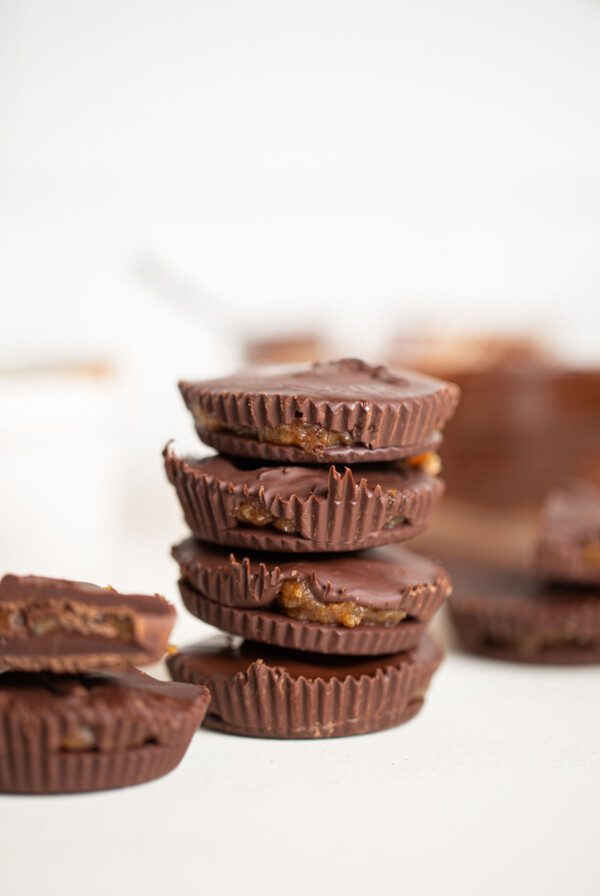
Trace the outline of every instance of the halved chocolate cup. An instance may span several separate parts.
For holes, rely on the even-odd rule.
[[[18,793],[65,793],[101,790],[143,783],[166,774],[179,763],[205,714],[210,698],[207,689],[157,681],[141,672],[122,674],[93,673],[60,676],[51,674],[6,672],[0,674],[0,791]]]
[[[0,667],[26,671],[51,671],[57,673],[72,673],[101,668],[124,668],[134,665],[146,665],[160,660],[164,654],[176,614],[175,608],[161,596],[121,594],[111,588],[103,588],[86,583],[30,576],[6,575],[0,582]]]
[[[423,531],[433,509],[443,495],[444,485],[440,479],[422,471],[393,463],[359,467],[360,477],[350,468],[307,466],[258,466],[254,463],[218,456],[198,461],[179,458],[168,445],[164,452],[167,476],[175,488],[190,529],[200,539],[219,544],[279,552],[329,552],[348,551],[407,540]]]
[[[226,606],[204,596],[183,580],[178,584],[184,604],[191,613],[210,625],[245,639],[292,649],[317,653],[353,656],[376,656],[410,649],[416,645],[425,632],[426,623],[416,621],[409,617],[396,625],[365,625],[349,628],[338,625],[301,621],[285,615],[281,612],[262,608],[248,609]]]
[[[270,648],[263,645],[220,636],[183,650],[167,660],[171,674],[176,680],[202,684],[212,692],[210,709],[203,726],[231,734],[275,738],[310,738],[337,737],[379,731],[399,725],[413,717],[421,709],[429,683],[442,658],[442,652],[430,635],[426,634],[416,648],[410,651],[374,659],[352,659],[345,657],[317,656]]]

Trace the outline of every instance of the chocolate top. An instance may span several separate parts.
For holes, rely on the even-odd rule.
[[[364,675],[373,676],[390,668],[400,668],[405,666],[437,662],[441,659],[441,651],[431,636],[425,634],[415,649],[396,654],[367,658],[311,654],[238,639],[223,634],[183,649],[179,654],[185,657],[188,664],[193,663],[194,671],[201,678],[229,677],[247,673],[251,666],[257,663],[264,664],[288,674],[291,678],[322,679],[328,681],[332,679],[344,679],[349,676],[356,679]]]
[[[256,368],[223,378],[196,382],[181,381],[181,391],[192,391],[198,394],[237,394],[241,396],[264,395],[293,399],[299,402],[311,400],[343,403],[381,401],[398,406],[407,398],[415,398],[454,388],[451,384],[413,371],[400,370],[392,371],[382,365],[372,366],[360,360],[346,358],[340,360],[314,363],[293,368],[284,366]]]
[[[445,596],[450,592],[450,581],[444,570],[428,560],[400,546],[391,545],[358,553],[307,556],[274,554],[252,555],[241,551],[231,552],[190,538],[173,548],[172,552],[185,578],[207,596],[234,605],[266,606],[274,600],[284,580],[289,579],[307,581],[315,598],[324,602],[351,600],[362,606],[378,609],[393,609],[403,606],[407,599],[416,604],[427,592],[440,591]]]
[[[452,416],[459,400],[459,389],[452,384],[410,371],[392,371],[383,366],[373,366],[356,359],[342,359],[291,368],[286,366],[254,369],[225,378],[195,382],[181,381],[179,385],[186,404],[202,427],[199,411],[234,429],[276,427],[300,422],[320,426],[331,432],[347,433],[353,444],[374,448],[389,446],[420,445]]]

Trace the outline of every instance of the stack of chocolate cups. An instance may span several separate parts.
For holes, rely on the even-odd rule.
[[[450,581],[444,569],[398,545],[422,532],[443,492],[437,451],[442,430],[458,404],[459,391],[454,385],[415,373],[375,367],[352,358],[294,369],[284,368],[251,371],[220,380],[179,384],[201,440],[221,453],[201,460],[179,457],[170,444],[164,453],[167,476],[174,486],[193,536],[172,549],[181,571],[180,588],[185,607],[196,616],[227,634],[179,651],[168,659],[172,678],[207,686],[212,700],[204,725],[234,734],[289,738],[351,735],[388,728],[410,719],[421,708],[426,688],[441,659],[441,650],[426,630],[432,615],[450,594]]]

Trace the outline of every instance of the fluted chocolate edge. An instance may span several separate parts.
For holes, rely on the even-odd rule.
[[[175,680],[204,684],[211,691],[211,708],[205,719],[205,726],[240,735],[277,738],[319,738],[352,735],[378,731],[397,725],[413,717],[420,709],[430,681],[442,658],[442,652],[438,648],[429,661],[396,666],[383,664],[376,674],[332,679],[293,677],[283,669],[268,665],[261,660],[254,661],[245,672],[239,672],[232,676],[198,676],[186,662],[185,654],[170,656],[168,663],[171,674]]]
[[[0,792],[13,793],[50,794],[88,792],[132,786],[159,778],[173,770],[180,763],[189,745],[191,735],[186,742],[168,747],[152,745],[111,753],[90,752],[49,754],[44,755],[28,753],[27,742],[14,735],[11,753],[0,756]]]
[[[395,495],[391,495],[378,485],[371,489],[364,478],[356,480],[350,467],[341,472],[330,467],[327,495],[276,494],[267,502],[264,490],[257,482],[256,489],[228,482],[202,472],[174,453],[168,444],[163,453],[167,477],[175,489],[189,527],[196,536],[211,542],[232,546],[246,546],[264,550],[341,551],[406,540],[423,531],[433,510],[443,495],[444,483],[438,478],[422,473],[410,488],[398,488]],[[247,525],[241,526],[235,515],[239,505],[249,498],[258,497],[276,518],[288,520],[296,532],[287,534]],[[394,527],[386,528],[389,518],[402,518],[404,522]]]
[[[202,414],[211,415],[235,427],[272,428],[297,422],[299,415],[304,423],[318,425],[330,431],[350,433],[357,446],[374,449],[393,446],[418,445],[424,442],[435,432],[442,429],[455,412],[460,396],[460,390],[456,385],[441,381],[434,392],[412,398],[408,397],[393,403],[370,401],[339,401],[319,400],[306,397],[281,396],[254,391],[202,390],[202,384],[182,381],[179,385],[184,401],[197,423],[201,424]]]
[[[88,728],[93,734],[94,752],[112,755],[137,749],[147,740],[161,748],[177,748],[188,743],[194,731],[198,728],[207,708],[210,697],[207,691],[199,691],[192,701],[176,706],[172,703],[164,705],[154,699],[147,700],[140,691],[139,709],[132,711],[130,706],[108,706],[102,701],[95,702],[83,700],[76,706],[69,700],[64,709],[29,706],[24,699],[0,711],[0,757],[8,758],[22,755],[40,760],[50,755],[62,755],[65,743],[80,726]]]

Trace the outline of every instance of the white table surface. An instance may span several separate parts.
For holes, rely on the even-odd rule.
[[[1,896],[155,894],[180,891],[267,894],[321,893],[500,894],[598,896],[598,816],[600,801],[600,668],[538,668],[484,661],[451,652],[434,680],[423,712],[405,727],[377,734],[331,741],[293,742],[246,739],[199,731],[180,767],[162,780],[126,790],[79,796],[45,797],[0,796],[0,892]],[[0,519],[3,569],[84,578],[124,589],[161,591],[177,602],[175,565],[168,555],[168,546],[184,534],[180,512],[160,469],[160,441],[172,434],[159,419],[132,453],[98,444],[100,433],[113,434],[119,427],[98,425],[106,411],[102,402],[88,432],[79,421],[77,451],[93,451],[94,491],[80,494],[85,470],[57,475],[36,512],[21,497],[29,492],[29,471],[51,463],[49,431],[40,445],[40,456],[18,466],[10,454],[22,457],[22,444],[9,433],[4,439],[0,481],[6,501]],[[181,610],[174,640],[182,644],[202,637],[208,628]],[[73,470],[64,462],[55,470]]]

